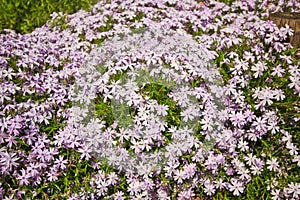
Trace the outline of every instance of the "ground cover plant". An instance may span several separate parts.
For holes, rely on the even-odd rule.
[[[280,1],[209,1],[202,5],[193,0],[178,1],[174,0],[104,1],[98,2],[88,10],[80,10],[73,14],[53,13],[47,23],[27,34],[22,34],[6,29],[0,36],[0,178],[0,199],[200,199],[299,199],[300,194],[299,171],[300,162],[298,153],[299,129],[300,62],[298,49],[287,43],[287,37],[294,33],[290,27],[279,28],[267,19],[269,13],[285,10],[299,12],[299,2],[294,0]],[[217,70],[223,81],[223,89],[209,87],[209,77],[217,73],[203,75],[203,69],[184,56],[176,56],[166,43],[165,49],[156,49],[155,40],[146,39],[140,42],[152,48],[138,48],[128,54],[122,54],[122,48],[118,49],[110,39],[133,32],[139,34],[147,30],[170,30],[175,36],[169,44],[176,44],[176,39],[182,35],[191,38],[190,48],[201,47],[212,67]],[[138,159],[135,166],[120,164],[122,160],[132,161],[128,155],[141,155],[156,152],[166,146],[166,152],[173,158],[160,168],[153,168]],[[161,84],[152,83],[140,84],[133,74],[140,69],[151,69],[148,74],[170,75],[171,79],[190,87],[179,87],[175,91]],[[126,102],[133,125],[127,127],[119,123],[113,102]],[[104,62],[107,66],[103,68],[103,60],[87,60],[98,49],[117,49],[121,53],[113,55],[110,63]],[[116,160],[105,159],[116,152],[103,151],[103,140],[107,146],[117,146],[120,154]],[[205,137],[214,135],[215,142],[206,152]],[[94,105],[92,115],[81,103],[92,101]],[[180,126],[180,122],[196,120],[197,127]],[[71,123],[90,116],[97,117],[83,123]],[[222,97],[222,109],[218,109],[216,96]],[[172,146],[174,140],[182,141],[182,145]],[[93,87],[94,93],[88,93],[86,87]],[[152,64],[158,65],[162,68],[148,68]],[[194,96],[192,103],[186,96]],[[195,131],[194,135],[188,134]]]

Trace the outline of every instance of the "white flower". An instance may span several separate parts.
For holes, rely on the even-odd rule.
[[[242,192],[243,194],[244,188],[243,183],[238,181],[237,179],[231,179],[231,184],[229,184],[229,187],[228,185],[230,191],[233,192],[234,197],[235,196],[239,196]]]
[[[208,195],[210,196],[214,194],[216,190],[214,185],[209,181],[211,180],[207,180],[206,182],[205,180],[204,187],[204,192]]]
[[[300,167],[300,156],[299,155],[295,155],[292,161],[295,162],[297,162],[297,166]]]
[[[281,199],[280,196],[280,190],[278,189],[273,190],[271,191],[272,199],[273,200],[280,200]]]
[[[184,170],[176,170],[174,178],[175,181],[178,181],[176,182],[180,184],[183,183],[183,180],[185,177],[186,176]]]
[[[289,183],[287,188],[284,189],[284,191],[288,194],[290,194],[293,198],[298,199],[300,198],[300,183],[295,183],[291,182],[293,183]]]
[[[279,77],[282,77],[283,73],[285,73],[285,71],[282,67],[281,69],[281,65],[279,65],[277,66],[272,69],[274,71],[270,74],[273,76],[277,76],[276,75]]]
[[[254,71],[254,77],[257,78],[262,76],[264,71],[268,69],[267,65],[266,64],[266,63],[260,61],[257,63],[253,66],[252,66],[251,70]]]
[[[286,148],[290,150],[289,153],[291,155],[298,155],[298,147],[294,144],[291,142],[287,142],[286,144]]]
[[[114,200],[125,200],[124,193],[121,191],[116,192],[113,196]]]
[[[249,149],[248,142],[243,140],[243,139],[239,141],[238,144],[238,148],[242,151],[244,152],[248,150]]]
[[[268,165],[267,169],[269,169],[270,171],[274,170],[272,171],[277,171],[279,167],[279,162],[278,164],[277,158],[272,158],[271,160],[267,160],[266,164]]]
[[[158,197],[158,199],[163,200],[170,200],[170,198],[167,193],[167,192],[161,189],[159,189],[157,193]]]

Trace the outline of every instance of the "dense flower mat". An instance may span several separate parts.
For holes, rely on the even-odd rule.
[[[100,1],[88,12],[81,10],[71,15],[54,13],[50,22],[28,34],[20,35],[9,29],[0,35],[0,118],[0,199],[192,199],[196,197],[222,199],[252,198],[271,199],[300,199],[299,171],[300,159],[298,154],[299,130],[300,63],[297,49],[284,41],[294,32],[288,27],[277,28],[272,22],[265,20],[269,12],[285,10],[299,12],[299,2],[295,0],[274,2],[270,1],[234,1],[230,6],[216,1],[210,1],[203,6],[192,0],[177,1],[173,0],[113,0]],[[186,78],[191,85],[190,90],[175,94],[165,92],[166,98],[161,99],[150,91],[156,91],[155,85],[144,86],[145,94],[127,104],[133,108],[135,129],[120,128],[114,120],[109,104],[117,94],[115,87],[119,85],[118,76],[129,69],[141,67],[137,63],[113,62],[108,70],[102,78],[101,84],[97,85],[96,108],[98,119],[88,126],[87,131],[95,131],[100,138],[104,137],[113,144],[118,143],[124,155],[149,151],[160,148],[190,130],[178,125],[176,118],[191,119],[200,117],[197,135],[189,136],[189,143],[167,149],[167,153],[177,155],[160,169],[151,170],[146,167],[137,171],[113,167],[109,162],[99,158],[86,139],[68,120],[77,113],[86,113],[84,109],[77,111],[72,108],[72,88],[81,75],[79,69],[85,64],[91,50],[117,34],[127,33],[144,27],[180,31],[188,34],[207,49],[215,67],[219,70],[224,82],[224,107],[220,113],[224,127],[217,133],[214,146],[206,153],[203,147],[203,138],[214,130],[213,110],[216,102],[211,101],[214,91],[209,91],[197,68],[183,66],[182,59],[176,62],[167,54],[156,55],[150,48],[146,58],[139,54],[130,54],[130,60],[162,62],[171,69],[175,68],[182,74],[176,78]],[[195,95],[200,105],[191,105],[182,97],[188,93]],[[157,131],[146,139],[139,137],[137,131],[144,129]],[[167,121],[160,121],[151,114],[154,109],[162,116],[167,116]],[[132,93],[124,91],[123,99],[130,100]],[[177,108],[183,107],[191,108],[182,112]],[[150,93],[153,98],[149,100],[145,96]],[[195,109],[200,116],[193,116]],[[110,152],[102,152],[104,156]]]

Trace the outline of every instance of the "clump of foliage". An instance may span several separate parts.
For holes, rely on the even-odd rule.
[[[37,27],[44,25],[51,17],[49,16],[54,12],[62,12],[71,14],[81,9],[87,9],[97,2],[97,0],[0,0],[0,32],[4,29],[12,29],[20,33],[28,33],[32,31]]]

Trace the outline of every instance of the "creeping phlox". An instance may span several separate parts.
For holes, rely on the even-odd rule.
[[[108,163],[119,169],[148,176],[154,172],[160,171],[163,166],[171,162],[176,162],[179,158],[193,148],[205,149],[204,153],[209,151],[215,140],[218,133],[222,131],[224,122],[221,118],[224,100],[223,81],[221,76],[211,60],[216,57],[216,53],[208,50],[189,35],[182,31],[177,31],[161,29],[141,29],[132,33],[120,34],[110,39],[91,51],[87,62],[81,69],[72,93],[74,104],[73,111],[75,111],[70,119],[70,126],[80,128],[80,133],[87,146],[96,157],[108,159]],[[177,125],[167,122],[168,105],[160,104],[155,100],[139,93],[148,84],[157,84],[170,90],[168,96],[178,104],[180,120]],[[115,122],[113,127],[107,125],[95,116],[95,99],[99,95],[103,95],[104,101],[110,103]],[[206,136],[204,141],[199,141],[195,136],[202,122],[204,132],[200,133]],[[192,87],[192,83],[201,79],[203,84],[198,87]],[[171,134],[171,141],[167,144],[167,133]],[[120,75],[119,80],[113,80],[112,76]],[[135,111],[135,115],[130,115],[130,107]],[[126,143],[130,143],[130,147],[126,147]]]
[[[252,198],[258,194],[265,199],[299,199],[299,175],[300,157],[298,152],[299,128],[299,106],[300,86],[299,53],[287,40],[294,32],[289,26],[278,27],[266,18],[270,13],[276,11],[286,11],[299,12],[300,0],[249,0],[231,1],[227,4],[213,0],[208,1],[201,5],[195,0],[101,0],[87,11],[81,10],[73,14],[54,13],[48,23],[28,34],[19,34],[11,30],[4,30],[4,34],[0,34],[0,199],[170,199],[217,198],[221,199]]]

